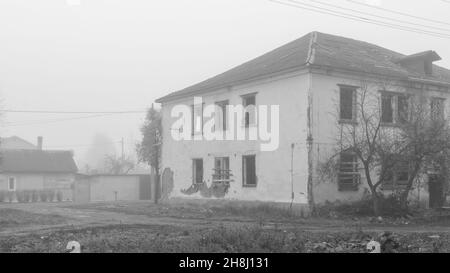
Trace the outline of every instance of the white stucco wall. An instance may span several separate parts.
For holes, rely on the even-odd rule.
[[[72,186],[74,182],[75,178],[74,174],[43,174],[35,173],[37,174],[17,173],[2,173],[0,176],[0,191],[8,191],[8,181],[9,177],[14,177],[16,181],[16,191],[29,190],[56,189],[60,190],[63,194],[63,200],[73,200],[73,193]]]
[[[192,184],[193,177],[192,164],[192,158],[203,158],[204,180],[209,187],[212,182],[212,172],[215,157],[229,157],[231,170],[234,176],[228,194],[223,198],[230,199],[287,202],[291,202],[291,144],[295,142],[294,155],[294,168],[293,173],[294,203],[307,203],[307,157],[306,140],[307,93],[309,78],[307,74],[296,72],[298,73],[276,78],[268,79],[203,95],[203,101],[206,105],[225,100],[234,105],[242,103],[241,95],[256,92],[256,105],[280,105],[280,134],[279,149],[269,152],[260,151],[259,141],[176,141],[171,137],[170,127],[176,119],[171,117],[171,110],[174,105],[180,104],[193,105],[193,98],[163,104],[163,133],[162,168],[171,168],[174,173],[174,188],[170,197],[189,197],[202,198],[199,194],[189,195],[183,194],[181,190],[188,189]],[[247,188],[242,186],[242,155],[256,154],[256,162],[257,188]]]

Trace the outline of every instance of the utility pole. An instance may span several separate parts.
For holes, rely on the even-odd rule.
[[[121,158],[123,161],[124,157],[124,139],[122,136],[120,143],[121,141]]]

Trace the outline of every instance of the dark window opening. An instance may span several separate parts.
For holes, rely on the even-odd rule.
[[[193,182],[194,184],[198,184],[203,183],[203,159],[193,159]]]
[[[256,122],[256,117],[255,119],[256,113],[256,107],[255,109],[256,103],[256,95],[246,95],[242,97],[243,99],[243,106],[245,110],[244,124],[247,129],[250,125],[254,125]]]
[[[243,162],[242,160],[243,166],[242,165],[243,172],[243,185],[249,187],[256,187],[257,183],[256,170],[256,156],[254,155],[246,155],[248,156],[243,156]]]
[[[218,129],[221,130],[226,131],[227,129],[227,114],[228,116],[227,107],[229,105],[229,101],[227,100],[225,101],[218,102],[215,104],[219,107],[219,111],[217,120],[216,124]]]
[[[354,120],[354,100],[356,92],[355,91],[357,90],[350,88],[341,88],[340,91],[340,119],[343,120]]]
[[[437,120],[444,119],[444,99],[438,98],[432,98],[430,108],[431,106],[430,112],[431,110],[431,117],[433,120]]]
[[[382,113],[381,118],[383,123],[392,123],[394,122],[394,118],[393,113],[394,113],[393,108],[393,100],[394,96],[392,95],[387,94],[383,94],[381,100],[381,109]]]

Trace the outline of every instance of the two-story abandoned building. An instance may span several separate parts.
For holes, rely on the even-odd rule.
[[[229,199],[305,203],[313,196],[316,203],[339,200],[347,201],[360,199],[365,189],[364,176],[354,167],[354,176],[337,175],[329,181],[323,181],[318,174],[318,166],[330,152],[340,134],[339,124],[357,122],[355,115],[356,94],[360,88],[361,81],[376,83],[388,81],[395,86],[395,90],[372,90],[380,99],[380,109],[385,126],[394,125],[399,121],[399,114],[405,103],[403,93],[419,93],[430,98],[430,106],[445,110],[448,103],[450,83],[450,71],[432,63],[441,59],[433,50],[411,55],[405,55],[365,42],[317,32],[312,32],[296,40],[219,75],[180,91],[174,92],[156,101],[162,104],[163,126],[162,169],[170,170],[173,179],[169,188],[171,197],[220,198]],[[278,113],[268,126],[272,129],[273,136],[278,137],[276,150],[261,150],[261,143],[268,141],[262,138],[233,140],[208,140],[201,137],[210,116],[204,114],[209,104],[224,110],[230,105],[255,106],[277,106]],[[216,115],[213,130],[225,133],[240,128],[248,135],[262,125],[256,115],[248,112],[230,121],[230,115]],[[185,126],[181,125],[179,112],[173,110],[183,104],[192,114]],[[353,155],[341,154],[340,162],[353,164],[357,161]],[[177,139],[174,135],[181,134],[187,130],[193,139]],[[392,186],[399,185],[403,175],[394,175],[396,181],[388,181]],[[201,103],[196,103],[194,98],[201,98]]]

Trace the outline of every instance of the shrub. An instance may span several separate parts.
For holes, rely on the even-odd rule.
[[[31,201],[34,202],[38,202],[39,200],[39,192],[37,190],[33,190],[31,194]]]
[[[8,191],[7,194],[7,200],[8,202],[12,202],[14,199],[15,192],[11,191]]]
[[[32,191],[28,190],[26,190],[22,193],[24,193],[24,199],[23,201],[27,203],[31,201],[32,197]]]
[[[25,199],[25,192],[23,191],[16,191],[16,194],[17,200],[19,203],[23,203]]]
[[[56,196],[58,202],[62,202],[63,200],[63,195],[62,191],[57,191]]]
[[[46,190],[40,190],[39,193],[40,201],[43,202],[47,202],[48,198],[48,196]]]
[[[55,191],[51,190],[48,190],[47,193],[47,197],[48,197],[47,201],[49,202],[53,202],[55,198]]]
[[[5,202],[6,200],[6,192],[4,191],[0,191],[0,202]]]

